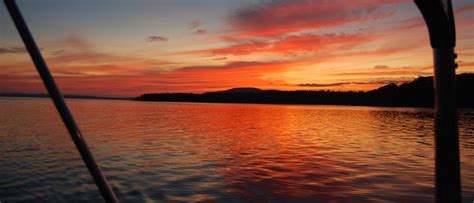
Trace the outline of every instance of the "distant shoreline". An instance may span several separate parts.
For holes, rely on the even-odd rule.
[[[89,99],[108,100],[134,100],[134,98],[132,97],[128,98],[112,97],[100,97],[96,96],[78,95],[64,95],[64,98],[69,99]],[[0,97],[5,97],[24,98],[50,98],[49,94],[38,94],[18,93],[0,93]]]
[[[420,77],[411,82],[399,85],[391,84],[366,92],[353,92],[355,91],[344,92],[321,90],[316,91],[312,90],[287,91],[275,90],[263,90],[256,88],[234,88],[226,91],[210,92],[200,94],[188,93],[158,93],[144,94],[134,99],[140,101],[169,102],[186,102],[209,103],[264,104],[327,105],[365,106],[382,107],[434,107],[433,77]],[[474,74],[461,74],[457,76],[457,104],[459,108],[474,108],[474,78]]]
[[[388,106],[366,105],[361,105],[339,104],[315,104],[293,103],[246,103],[224,102],[210,102],[188,101],[143,101],[137,100],[133,98],[107,98],[95,97],[91,98],[73,97],[64,97],[67,99],[73,99],[96,100],[107,100],[124,101],[143,102],[166,103],[185,103],[208,104],[246,104],[253,105],[251,104],[264,105],[291,105],[314,106],[343,106],[366,107],[376,107],[399,108],[424,108],[431,109],[434,107],[422,106]],[[26,98],[49,99],[49,96],[6,96],[0,94],[0,98],[4,97],[7,98]],[[459,107],[459,109],[474,109],[474,107]]]
[[[88,99],[111,100],[141,101],[158,102],[183,102],[200,103],[245,104],[301,105],[325,105],[348,106],[387,107],[398,107],[433,108],[434,104],[433,77],[421,77],[411,82],[399,85],[390,84],[371,91],[363,92],[353,92],[355,91],[344,92],[321,90],[316,91],[312,90],[287,91],[275,90],[263,90],[256,88],[234,88],[226,91],[210,92],[200,94],[190,93],[168,93],[144,94],[138,97],[133,98],[121,97],[106,97],[79,95],[65,95],[64,97],[70,99]],[[474,74],[461,74],[457,76],[457,98],[458,108],[474,108]],[[0,97],[49,98],[48,94],[1,93],[0,93]]]
[[[125,101],[139,102],[160,103],[181,103],[186,104],[184,103],[197,104],[225,104],[248,105],[279,105],[284,106],[288,105],[288,106],[292,105],[301,106],[342,106],[365,107],[369,107],[404,108],[421,108],[432,109],[432,107],[398,106],[379,106],[357,105],[335,104],[311,104],[293,103],[295,104],[289,103],[243,103],[221,102],[205,102],[183,101],[140,101],[133,98],[111,98],[113,99],[108,98],[102,99],[104,98],[77,98],[65,97],[65,99],[91,100],[102,100]],[[31,96],[6,96],[0,95],[0,98],[16,98],[45,99],[50,99],[49,95],[44,97],[43,96],[39,97]],[[467,108],[470,109],[472,108]]]

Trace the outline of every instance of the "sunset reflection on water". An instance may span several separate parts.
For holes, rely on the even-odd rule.
[[[168,103],[92,100],[69,100],[71,108],[91,148],[121,200],[198,201],[284,201],[357,202],[378,201],[433,202],[433,112],[429,109],[332,106],[225,104]],[[21,99],[1,98],[0,122],[5,124],[0,127],[0,161],[0,200],[39,200],[64,201],[72,198],[80,200],[97,201],[101,198],[75,149],[50,101],[46,99]],[[463,194],[465,200],[473,199],[474,195],[473,128],[474,110],[460,110],[460,130]]]

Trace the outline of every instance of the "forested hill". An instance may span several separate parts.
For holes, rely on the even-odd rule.
[[[306,90],[296,91],[262,90],[255,88],[236,88],[224,91],[199,94],[187,93],[168,93],[146,94],[137,97],[136,100],[143,101],[162,101],[185,102],[201,102],[224,103],[251,103],[274,104],[317,104],[340,105],[388,106],[413,107],[432,107],[434,102],[433,77],[420,77],[411,82],[399,85],[391,84],[366,92],[357,92],[319,91]],[[474,74],[461,74],[457,76],[457,99],[458,107],[470,108],[474,108]]]

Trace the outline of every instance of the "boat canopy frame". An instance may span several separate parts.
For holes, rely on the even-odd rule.
[[[434,68],[435,110],[435,196],[436,202],[461,202],[461,190],[458,124],[456,101],[455,70],[457,66],[455,62],[456,56],[454,49],[456,42],[455,24],[451,0],[413,0],[422,14],[428,28],[431,47],[433,48]],[[106,202],[119,202],[113,190],[101,169],[95,160],[67,105],[49,70],[17,5],[15,0],[4,0],[6,7],[30,55],[41,78],[73,141],[102,195]]]

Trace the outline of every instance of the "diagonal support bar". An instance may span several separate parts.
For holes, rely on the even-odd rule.
[[[74,143],[93,178],[103,197],[108,202],[118,202],[118,200],[102,171],[96,162],[85,141],[66,104],[38,48],[33,38],[15,1],[16,0],[3,0],[25,45],[47,90],[53,101]]]

